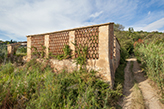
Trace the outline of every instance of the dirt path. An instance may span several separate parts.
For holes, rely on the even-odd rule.
[[[149,81],[148,79],[144,77],[144,75],[141,71],[138,63],[135,58],[130,58],[132,59],[128,59],[127,65],[124,71],[125,72],[124,79],[125,77],[123,93],[125,95],[122,99],[122,100],[119,104],[121,105],[123,109],[145,109],[164,109],[164,106],[159,100],[156,90],[152,88],[148,82]]]
[[[126,66],[124,70],[125,73],[124,76],[125,81],[124,79],[124,84],[123,95],[126,97],[123,97],[121,101],[123,101],[123,103],[121,103],[121,107],[123,107],[123,109],[130,109],[131,107],[132,101],[131,97],[132,99],[132,92],[131,94],[133,85],[133,79],[132,78],[133,76],[130,70],[129,71],[131,64],[131,63],[132,62],[128,61]]]

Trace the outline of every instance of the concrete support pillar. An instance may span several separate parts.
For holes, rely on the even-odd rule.
[[[111,85],[111,77],[110,68],[109,55],[110,57],[109,52],[109,25],[104,25],[106,26],[100,26],[99,29],[99,58],[97,62],[97,65],[96,66],[102,69],[101,71],[102,75],[106,77],[106,79],[105,77],[106,81],[110,82]]]
[[[69,44],[70,48],[72,51],[71,55],[74,56],[72,58],[76,57],[75,56],[75,46],[71,43],[75,43],[75,31],[70,31],[69,34]]]
[[[45,35],[44,38],[45,38],[44,42],[45,40],[44,44],[46,44],[44,46],[46,47],[45,52],[45,57],[48,58],[49,56],[49,35]]]
[[[27,39],[27,60],[28,62],[31,58],[31,54],[32,56],[31,51],[31,36],[28,36]]]
[[[113,23],[112,23],[108,25],[105,25],[99,26],[99,58],[100,59],[96,60],[96,68],[97,66],[100,70],[99,73],[100,71],[100,76],[101,74],[108,83],[109,81],[109,85],[110,83],[112,89],[114,82],[113,74],[112,74],[114,69],[113,68],[113,60],[112,62],[113,55],[112,57],[113,51],[113,47],[112,49],[113,45],[112,46],[113,42],[113,38],[112,38],[114,34],[113,33]]]
[[[13,50],[14,52],[13,48],[14,49],[12,45],[10,44],[7,45],[8,57],[12,57],[13,55]]]

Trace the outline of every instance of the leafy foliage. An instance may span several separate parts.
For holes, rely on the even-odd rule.
[[[72,51],[69,46],[70,45],[64,45],[63,50],[64,54],[56,55],[51,54],[53,53],[49,53],[49,57],[51,58],[55,58],[59,60],[66,59],[68,59],[72,57],[71,55],[71,51]]]
[[[74,59],[76,64],[79,65],[80,65],[80,69],[82,69],[84,65],[85,66],[87,63],[86,64],[87,60],[88,48],[89,47],[85,46],[80,45],[78,48],[76,45],[76,43],[74,44],[77,49],[75,52],[76,54],[77,52],[78,57]]]
[[[158,85],[161,90],[163,98],[164,99],[164,77],[164,55],[164,34],[160,32],[154,32],[134,31],[133,28],[129,28],[129,29],[130,30],[126,31],[115,30],[115,35],[118,39],[120,43],[121,47],[121,57],[120,62],[121,64],[125,63],[125,59],[130,55],[132,55],[134,54],[137,58],[138,61],[141,62],[142,66],[148,77],[158,84]],[[133,46],[134,45],[136,46]],[[116,74],[117,76],[117,73]]]
[[[42,45],[41,44],[42,49],[43,50],[39,51],[38,50],[36,47],[32,46],[31,49],[34,49],[34,52],[32,52],[33,57],[38,58],[43,58],[45,55],[45,51],[46,47]]]
[[[158,39],[160,38],[159,36],[155,38],[150,37],[152,38],[147,38],[144,43],[140,44],[137,45],[135,49],[135,55],[136,55],[138,60],[141,61],[142,65],[142,66],[148,77],[156,83],[157,83],[157,84],[161,90],[161,91],[163,95],[163,99],[164,97],[164,92],[163,94],[164,90],[164,42],[163,40],[164,38]]]
[[[114,24],[114,31],[123,31],[125,27],[123,25],[119,24]]]
[[[7,48],[6,44],[0,44],[0,63],[4,61],[4,60],[7,55]]]
[[[23,47],[21,46],[17,49],[17,53],[27,53],[27,47]]]
[[[0,71],[0,99],[0,108],[56,108],[54,109],[63,108],[98,108],[102,108],[113,107],[116,103],[115,101],[117,97],[122,95],[119,88],[114,89],[116,90],[111,90],[109,84],[104,82],[94,74],[97,72],[93,71],[88,72],[85,70],[75,71],[71,73],[65,72],[65,70],[63,70],[63,72],[59,74],[54,73],[51,68],[49,64],[48,63],[50,62],[40,63],[38,62],[33,59],[23,67],[15,68],[11,63],[1,66]]]

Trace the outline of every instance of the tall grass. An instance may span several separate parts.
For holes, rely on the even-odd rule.
[[[95,73],[97,72],[93,71],[88,72],[85,70],[75,71],[71,73],[66,72],[64,69],[62,73],[58,74],[54,72],[53,72],[49,64],[44,63],[40,63],[34,60],[31,60],[31,61],[22,67],[16,68],[13,64],[9,63],[0,67],[0,108],[25,108],[29,109],[38,108],[44,108],[65,109],[65,108],[69,109],[74,108],[72,109],[81,108],[106,108],[115,106],[116,102],[115,98],[122,95],[119,88],[114,89],[116,90],[111,90],[109,84],[102,81],[101,78],[96,77]]]
[[[7,48],[6,44],[0,44],[0,63],[4,61],[4,60],[7,55]]]
[[[144,42],[146,43],[138,45],[135,50],[135,53],[138,58],[141,62],[148,77],[156,83],[157,83],[158,87],[160,88],[162,93],[164,94],[164,44],[163,42],[159,43],[156,42],[160,42],[155,40],[151,42],[150,41],[148,45],[146,41]],[[163,96],[164,98],[164,95]]]
[[[27,55],[27,47],[21,46],[17,48],[16,55],[19,56],[23,56]]]

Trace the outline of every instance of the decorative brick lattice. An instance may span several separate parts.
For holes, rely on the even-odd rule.
[[[35,50],[33,47],[37,48],[37,51],[40,52],[44,49],[43,48],[42,46],[44,46],[44,35],[40,35],[36,36],[32,36],[31,38],[31,42],[32,52],[31,50],[32,53],[36,51]]]
[[[83,49],[86,45],[88,48],[88,52],[87,59],[98,59],[99,57],[99,51],[98,53],[99,49],[99,27],[91,27],[87,28],[79,29],[75,30],[75,40],[77,48],[76,46],[75,51],[77,51],[78,48],[80,48],[80,45]],[[78,54],[76,53],[75,56],[76,57],[78,57]],[[82,54],[82,51],[81,52]]]
[[[57,55],[64,54],[63,49],[64,45],[69,45],[69,32],[59,32],[61,33],[56,33],[50,34],[49,39],[49,52],[53,54],[53,55]]]

